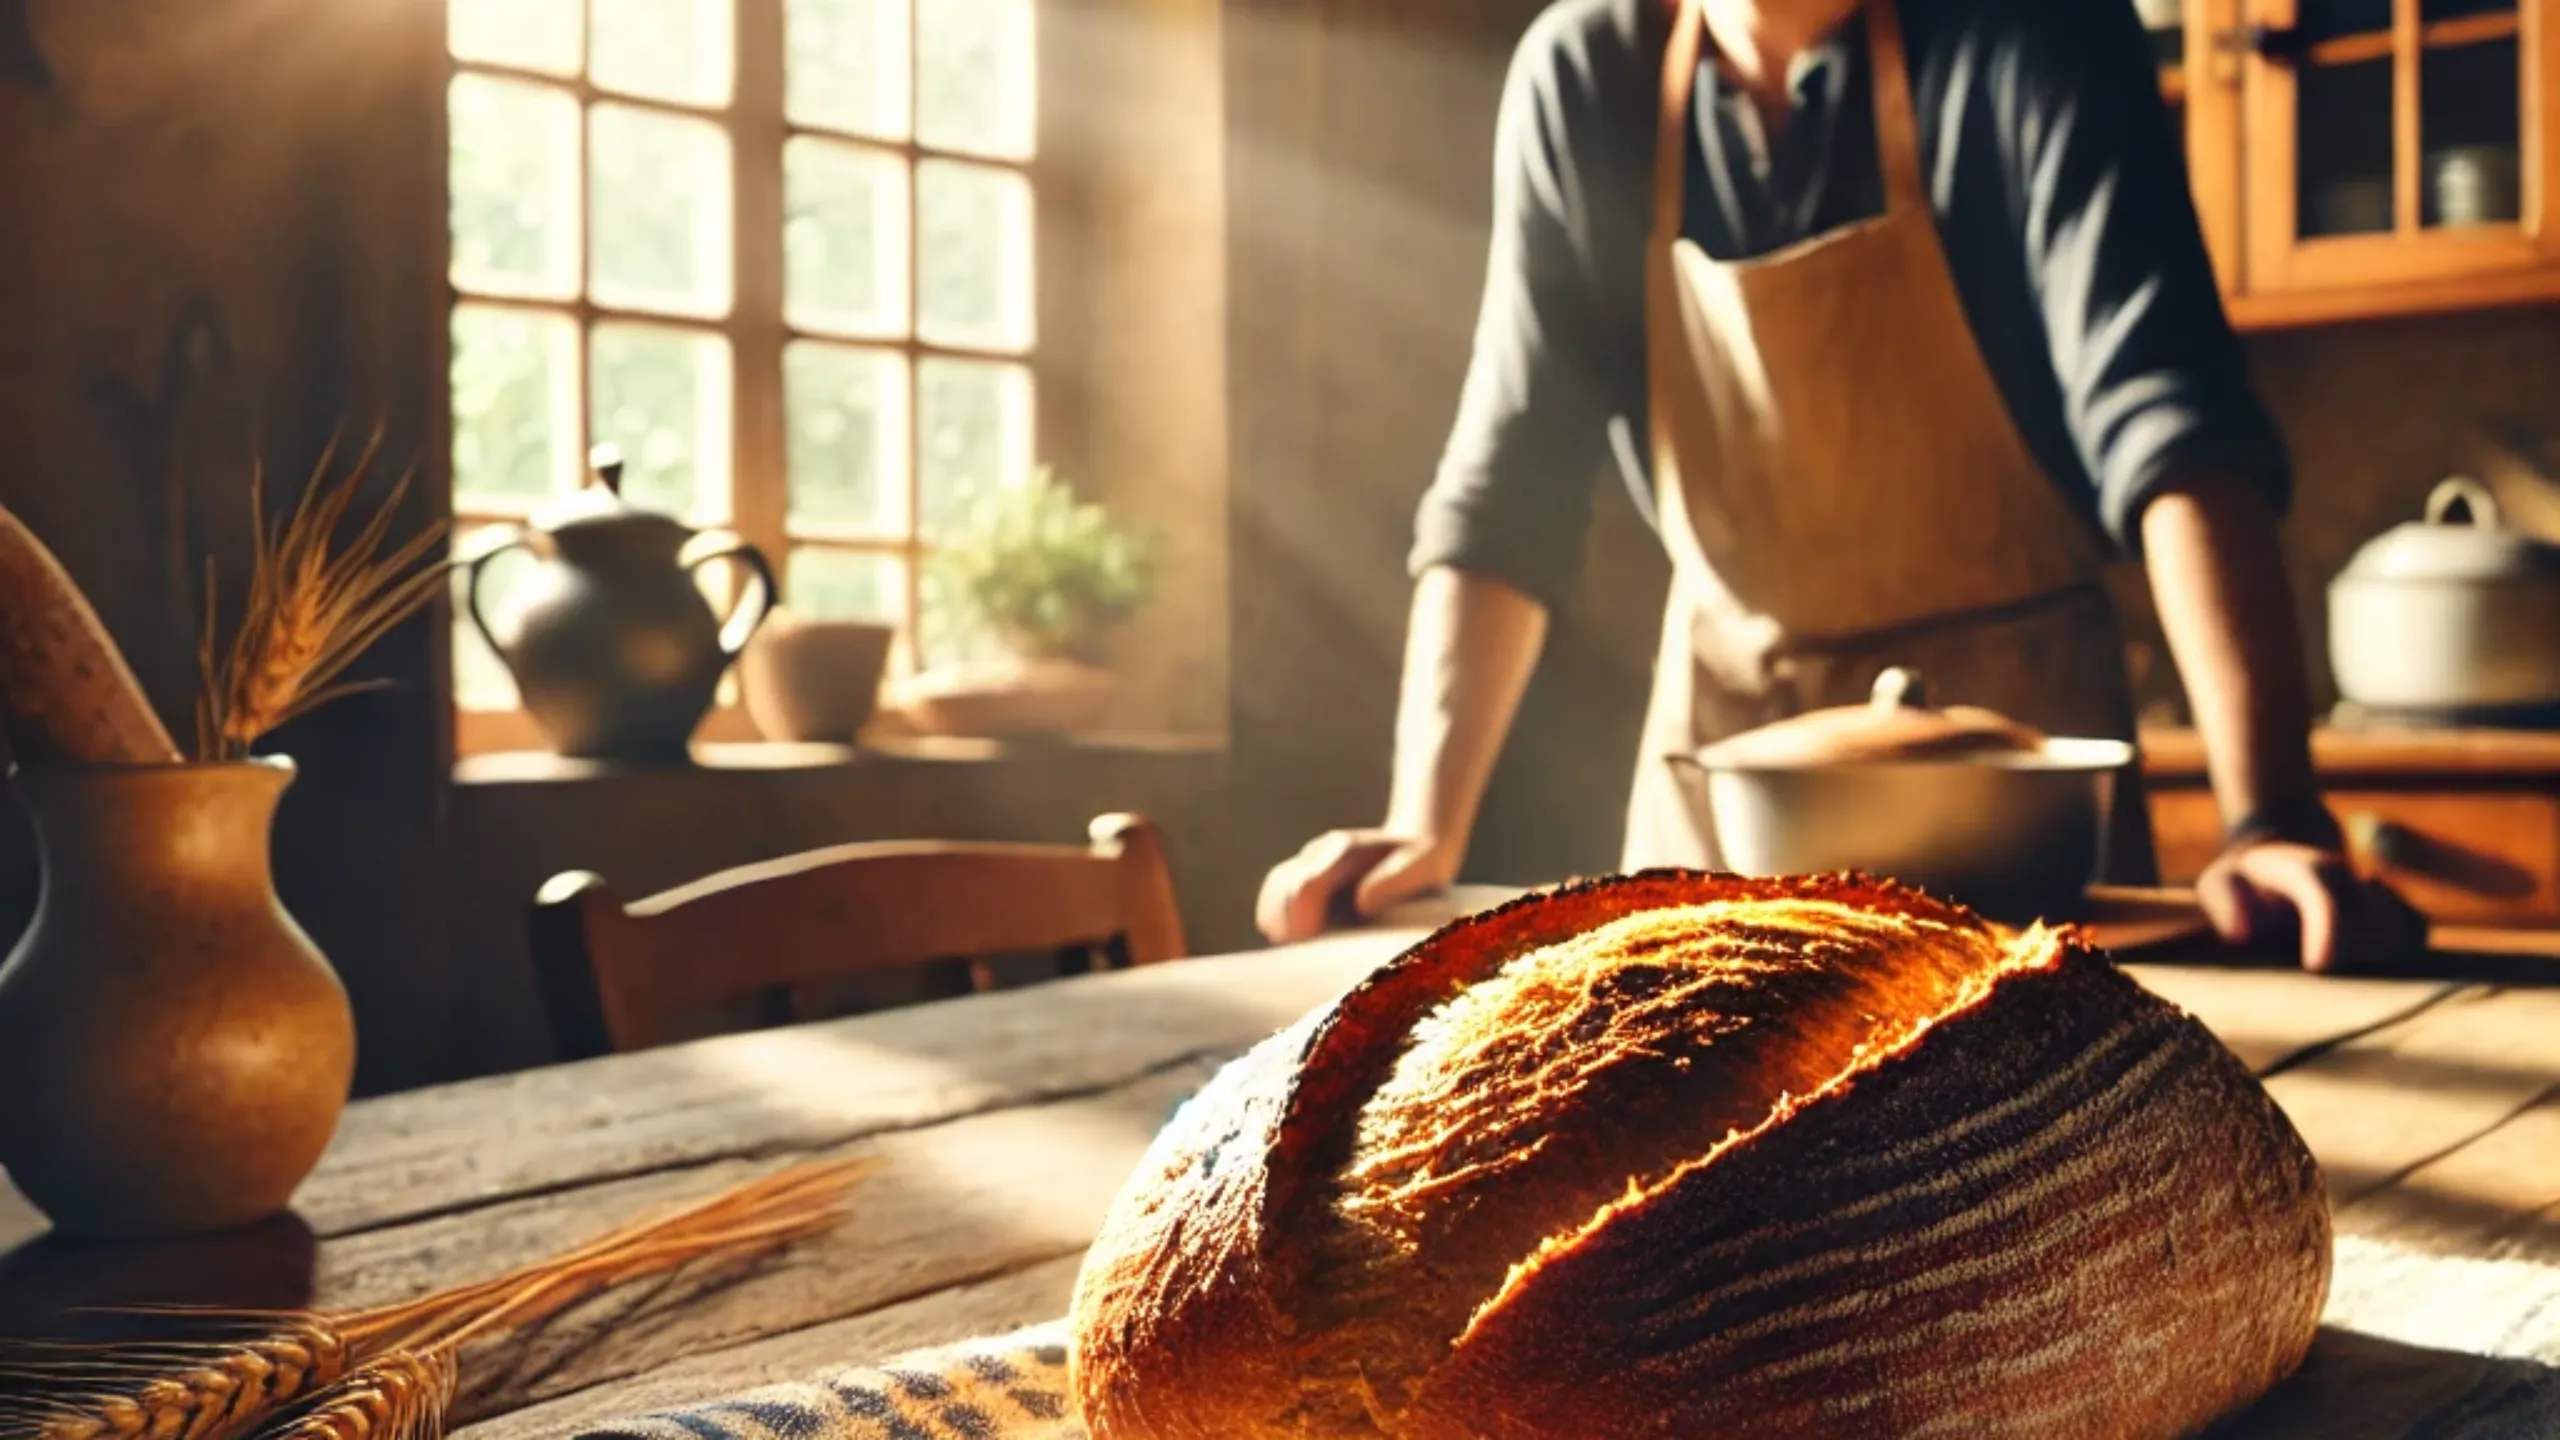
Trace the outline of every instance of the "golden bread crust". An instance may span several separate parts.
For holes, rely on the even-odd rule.
[[[2315,1166],[2264,1092],[2227,1049],[2067,935],[2002,933],[1913,891],[1848,878],[1771,882],[1654,871],[1532,897],[1445,929],[1221,1074],[1161,1136],[1093,1248],[1075,1300],[1074,1388],[1097,1440],[1574,1437],[1927,1433],[2177,1435],[2247,1402],[2301,1360],[2326,1286],[2329,1229]]]

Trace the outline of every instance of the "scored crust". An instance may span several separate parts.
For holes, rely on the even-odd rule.
[[[2002,1404],[2022,1416],[2108,1394],[2108,1418],[2070,1433],[2172,1435],[2252,1397],[2301,1359],[2326,1285],[2327,1221],[2311,1159],[2252,1078],[2209,1035],[2064,935],[2003,932],[1907,889],[1846,878],[1773,882],[1658,871],[1539,895],[1445,929],[1224,1072],[1161,1137],[1091,1251],[1075,1302],[1075,1387],[1097,1437],[1449,1437],[1896,1433],[1946,1423],[2003,1434]],[[1999,1356],[1958,1395],[1941,1381]],[[2088,1350],[2042,1348],[2063,1326]]]

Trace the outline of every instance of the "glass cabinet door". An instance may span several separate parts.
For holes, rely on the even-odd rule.
[[[2540,116],[2553,74],[2548,0],[2252,0],[2250,21],[2229,43],[2245,52],[2248,288],[2253,291],[2337,288],[2451,280],[2549,264],[2552,258],[2544,212],[2554,151]]]

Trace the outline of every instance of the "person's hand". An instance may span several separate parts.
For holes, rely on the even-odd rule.
[[[2277,838],[2236,845],[2214,861],[2196,884],[2197,897],[2223,940],[2237,946],[2270,945],[2291,936],[2298,944],[2301,966],[2314,972],[2347,971],[2407,957],[2424,945],[2426,921],[2385,884],[2359,877],[2346,857],[2336,850]]]
[[[1379,829],[1337,830],[1316,838],[1268,873],[1258,897],[1256,916],[1259,929],[1272,943],[1290,943],[1311,938],[1328,929],[1345,903],[1361,918],[1373,917],[1402,902],[1446,888],[1455,879],[1456,861],[1449,847],[1429,838],[1406,836]]]

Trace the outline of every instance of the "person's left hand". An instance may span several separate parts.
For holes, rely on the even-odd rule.
[[[2289,934],[2298,940],[2301,966],[2313,972],[2347,971],[2405,958],[2422,948],[2428,931],[2423,917],[2385,884],[2358,876],[2347,858],[2336,850],[2286,840],[2270,839],[2241,844],[2219,856],[2197,882],[2196,896],[2223,940],[2237,946],[2269,944]]]

